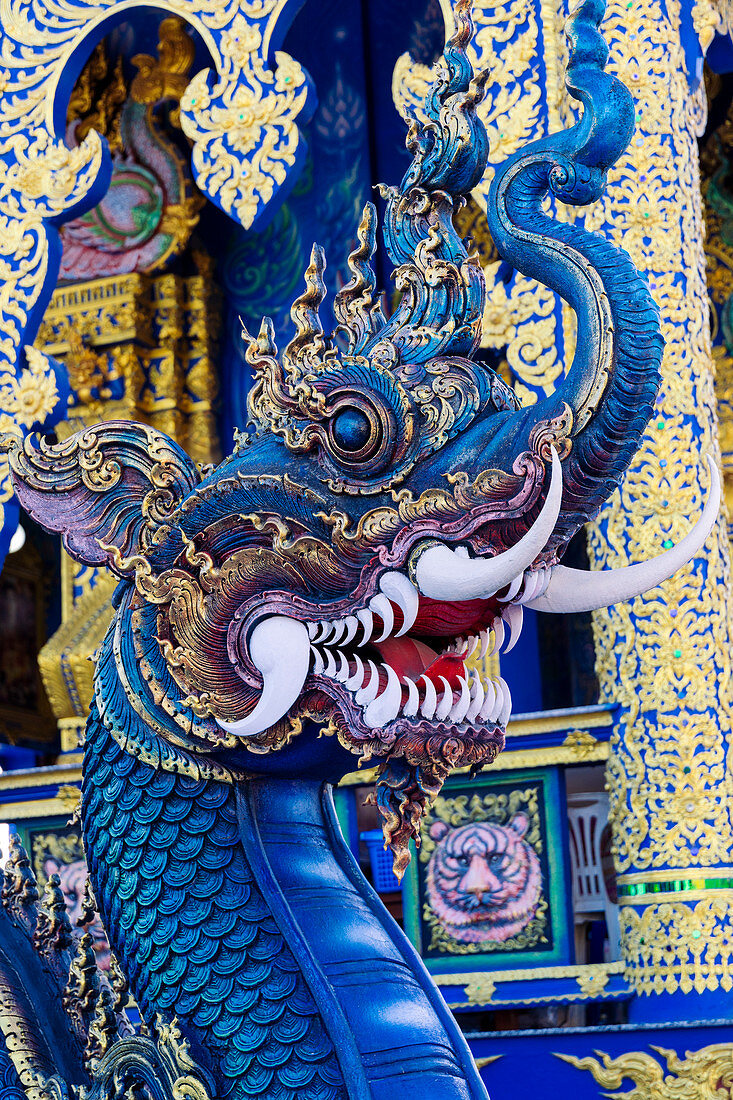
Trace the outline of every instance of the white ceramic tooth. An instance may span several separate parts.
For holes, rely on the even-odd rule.
[[[500,651],[505,637],[505,629],[504,624],[501,618],[496,618],[492,625],[492,629],[494,636],[494,642],[491,651],[491,655],[493,655]]]
[[[523,604],[532,599],[536,594],[541,583],[541,570],[526,571],[524,575],[524,584],[522,592],[515,601],[516,604]]]
[[[488,652],[491,641],[491,631],[487,629],[481,631],[480,640],[481,640],[480,659],[483,660]]]
[[[403,714],[407,717],[413,717],[417,715],[420,703],[419,696],[419,692],[416,683],[408,677],[403,677],[403,684],[407,687],[408,693],[408,698],[403,709]]]
[[[459,636],[455,641],[453,652],[459,653],[464,649],[465,645],[465,641],[463,637]]]
[[[370,599],[369,604],[370,609],[374,614],[379,616],[382,621],[383,625],[381,634],[373,638],[373,642],[380,642],[387,638],[391,633],[394,626],[394,615],[390,601],[384,594],[377,594]]]
[[[508,602],[513,600],[522,584],[524,574],[521,573],[513,579],[510,584],[506,594],[498,598],[500,602]]]
[[[445,721],[449,715],[453,705],[453,691],[449,683],[446,678],[441,676],[440,679],[443,685],[443,693],[438,701],[435,713],[435,719],[439,721]]]
[[[321,652],[312,644],[309,649],[313,656],[313,672],[317,674],[322,674],[324,670],[324,661]]]
[[[537,599],[543,596],[549,585],[552,574],[552,570],[550,568],[543,566],[539,571],[541,578],[535,597]]]
[[[333,624],[333,633],[329,640],[329,645],[335,645],[340,644],[347,628],[345,620],[336,620]]]
[[[435,686],[430,679],[423,675],[418,679],[418,683],[422,680],[425,685],[425,697],[420,708],[420,714],[425,718],[429,720],[434,717],[437,705],[437,695]]]
[[[496,701],[489,719],[497,723],[500,714],[506,706],[506,695],[504,682],[500,676],[494,682],[496,693]]]
[[[472,635],[467,638],[467,647],[468,651],[465,659],[470,659],[475,653],[477,647],[479,643],[479,636]]]
[[[470,559],[458,554],[446,544],[437,543],[426,547],[419,553],[415,562],[415,580],[421,594],[439,601],[459,601],[488,596],[501,590],[524,572],[544,549],[556,526],[562,502],[562,463],[553,448],[551,479],[540,513],[528,531],[511,547],[491,558]],[[562,589],[562,583],[560,578],[557,582]]]
[[[466,715],[466,720],[471,723],[478,717],[485,699],[485,694],[481,678],[478,674],[474,672],[471,687],[471,700]]]
[[[449,714],[449,720],[454,723],[458,724],[462,722],[466,716],[471,702],[471,695],[467,679],[463,677],[459,677],[460,691],[460,695],[457,701],[453,705]]]
[[[402,695],[402,691],[399,679],[397,675],[390,665],[384,663],[381,668],[387,673],[387,684],[383,691],[369,704],[364,714],[365,723],[371,728],[379,728],[394,720],[399,712]]]
[[[349,677],[349,664],[348,659],[342,650],[337,650],[339,663],[338,668],[335,674],[335,678],[340,682],[345,683]]]
[[[369,608],[363,608],[356,612],[356,616],[363,628],[363,636],[361,640],[356,643],[359,647],[371,639],[373,628],[373,616]]]
[[[485,698],[480,711],[479,716],[482,721],[489,721],[492,713],[496,704],[496,692],[494,684],[492,680],[485,680],[483,683]]]
[[[228,732],[242,737],[255,736],[269,728],[287,713],[298,698],[309,672],[311,648],[307,628],[303,622],[279,615],[266,618],[255,626],[248,640],[248,648],[252,662],[262,676],[263,683],[259,699],[251,713],[244,718],[229,723],[218,719],[218,724]]]
[[[351,692],[361,688],[364,682],[364,665],[359,655],[354,652],[353,659],[356,665],[356,672],[345,681],[345,685]]]
[[[604,608],[635,597],[661,583],[694,557],[709,535],[718,517],[720,498],[720,476],[712,456],[707,455],[711,480],[707,501],[701,515],[690,532],[665,553],[642,562],[609,570],[577,570],[559,565],[553,566],[547,587],[542,596],[534,599],[529,606],[534,610],[556,613],[579,612]]]
[[[380,581],[380,589],[385,596],[399,607],[402,613],[403,621],[402,625],[394,636],[398,637],[407,633],[413,625],[417,616],[419,605],[419,596],[417,590],[406,575],[396,571],[392,571],[383,575]]]
[[[377,694],[379,689],[379,673],[375,664],[372,660],[368,660],[368,664],[370,673],[370,677],[368,681],[354,696],[356,703],[361,706],[365,706],[373,701]]]
[[[319,643],[323,641],[330,632],[331,623],[324,620],[318,622],[316,629],[316,633],[312,636],[312,641]]]
[[[335,658],[333,652],[327,648],[325,650],[325,663],[324,674],[330,678],[335,678],[336,676],[337,668]]]
[[[518,604],[513,604],[507,606],[502,613],[502,618],[508,622],[511,634],[511,639],[504,652],[509,653],[515,646],[521,634],[523,623],[523,607]]]
[[[312,641],[319,629],[319,623],[313,622],[307,622],[306,625],[308,632],[309,637]]]
[[[501,680],[504,693],[504,699],[502,707],[498,715],[497,720],[500,726],[505,727],[511,714],[512,701],[509,686],[504,680]]]
[[[359,619],[354,615],[345,617],[344,622],[346,626],[346,631],[341,641],[341,645],[347,645],[352,641],[355,636],[359,626]]]

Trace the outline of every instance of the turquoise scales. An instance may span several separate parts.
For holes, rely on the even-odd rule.
[[[466,0],[459,0],[456,30],[426,104],[427,124],[409,129],[413,162],[399,189],[387,190],[385,237],[403,298],[391,318],[384,315],[371,268],[377,211],[367,206],[349,264],[353,277],[335,299],[336,330],[327,335],[320,320],[325,256],[315,247],[304,292],[293,305],[294,337],[280,355],[266,318],[256,339],[244,334],[255,379],[250,397],[251,433],[242,433],[236,453],[204,476],[175,444],[147,427],[123,422],[97,426],[56,445],[29,439],[9,452],[20,502],[83,563],[108,566],[120,577],[115,616],[99,656],[85,754],[83,804],[85,843],[96,897],[111,940],[158,1047],[127,1039],[107,1052],[95,1076],[96,1095],[107,1096],[114,1065],[127,1058],[122,1088],[151,1077],[151,1060],[178,1026],[197,1068],[218,1096],[350,1100],[486,1100],[468,1048],[420,961],[361,876],[335,826],[329,790],[360,759],[377,764],[376,802],[400,873],[424,809],[456,766],[480,769],[500,751],[511,706],[508,686],[467,671],[466,652],[517,637],[524,605],[552,611],[601,606],[653,586],[696,551],[716,517],[715,490],[692,534],[665,556],[626,570],[591,575],[566,570],[557,562],[567,542],[619,482],[654,406],[661,348],[656,309],[629,257],[577,226],[559,225],[541,209],[548,191],[574,203],[596,198],[632,131],[633,107],[626,90],[602,73],[607,51],[597,29],[603,4],[586,0],[571,21],[568,87],[585,109],[580,124],[518,154],[496,173],[488,217],[497,246],[516,268],[535,274],[563,294],[578,313],[578,354],[554,396],[523,410],[499,377],[472,358],[479,343],[484,291],[480,266],[453,226],[453,211],[483,175],[487,137],[475,111],[485,82],[472,74],[464,52],[472,32]]]

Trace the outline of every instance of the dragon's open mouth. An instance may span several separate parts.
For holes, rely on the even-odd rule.
[[[382,728],[399,719],[415,723],[432,720],[454,725],[506,726],[511,710],[511,691],[501,676],[492,677],[476,665],[489,655],[513,648],[521,633],[523,617],[522,601],[536,595],[544,581],[544,570],[524,574],[491,598],[457,602],[441,602],[419,595],[404,574],[388,573],[389,583],[381,585],[394,593],[391,600],[382,592],[372,598],[367,607],[345,617],[307,624],[310,641],[310,671],[336,699],[346,693],[362,714],[365,725],[372,729]]]

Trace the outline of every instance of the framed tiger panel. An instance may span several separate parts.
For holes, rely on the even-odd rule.
[[[421,825],[421,845],[407,870],[403,894],[405,930],[434,974],[568,964],[572,961],[573,923],[563,776],[557,768],[485,774],[474,779],[462,775],[449,780]]]

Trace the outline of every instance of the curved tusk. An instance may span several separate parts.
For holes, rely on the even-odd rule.
[[[491,558],[476,558],[464,557],[446,545],[432,545],[421,552],[415,567],[415,578],[420,592],[429,598],[447,601],[459,601],[489,597],[522,575],[524,571],[544,548],[555,527],[560,510],[562,494],[562,468],[560,460],[553,449],[551,481],[547,496],[541,511],[533,525],[513,547]]]
[[[538,611],[557,613],[592,611],[634,598],[661,583],[694,557],[706,540],[717,520],[720,504],[720,478],[716,465],[710,456],[706,456],[710,468],[711,482],[708,498],[700,517],[690,532],[675,547],[649,560],[624,567],[599,571],[577,570],[558,565],[551,570],[549,584],[542,595],[524,605]]]
[[[217,718],[217,724],[226,731],[242,737],[254,736],[269,728],[287,713],[300,694],[309,671],[310,653],[310,641],[306,624],[286,616],[271,616],[256,625],[249,638],[249,650],[252,662],[264,678],[261,695],[253,711],[243,719],[229,723]]]

